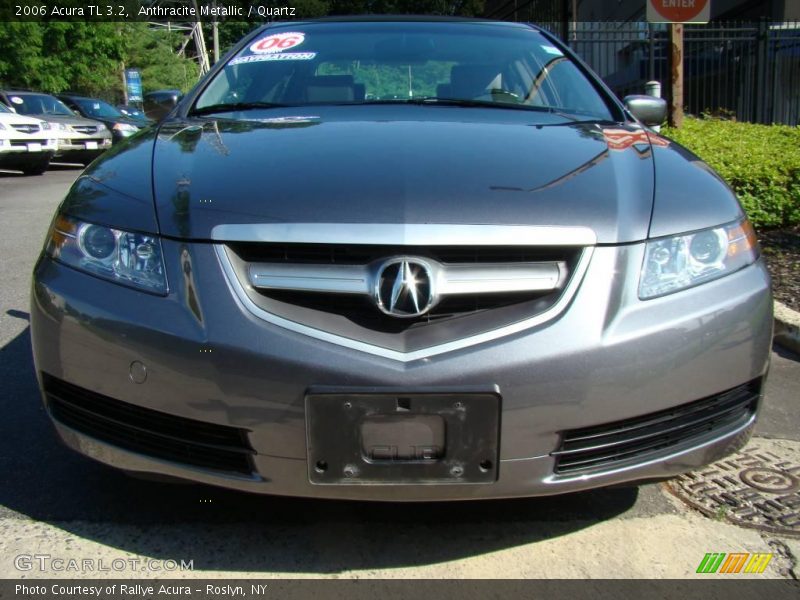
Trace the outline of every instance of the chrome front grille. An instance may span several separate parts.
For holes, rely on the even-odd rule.
[[[11,124],[15,129],[20,132],[30,134],[35,133],[40,131],[40,126],[37,124]]]
[[[593,232],[578,228],[530,228],[518,226],[366,225],[289,224],[263,226],[221,226],[213,232],[219,259],[235,293],[249,310],[266,320],[329,341],[406,361],[497,337],[549,320],[563,309],[582,276],[593,250]],[[554,244],[562,233],[565,244]]]
[[[90,135],[95,133],[99,130],[97,126],[80,125],[73,125],[72,128],[74,131],[83,134]]]
[[[564,262],[485,264],[462,264],[448,265],[422,258],[431,269],[437,294],[444,296],[466,294],[496,294],[516,292],[532,292],[551,291],[559,286],[566,273],[566,266]],[[377,284],[377,271],[382,262],[377,261],[364,265],[265,263],[251,263],[248,267],[249,283],[259,290],[288,290],[311,293],[342,293],[364,295],[371,295]]]
[[[471,249],[467,256],[456,248],[437,248],[385,246],[331,247],[297,245],[273,247],[269,244],[258,244],[258,248],[230,242],[227,247],[240,279],[256,303],[276,314],[295,313],[300,308],[342,316],[354,324],[376,332],[397,333],[449,319],[538,300],[537,312],[552,303],[559,295],[580,252],[576,248],[534,250],[528,247],[517,252],[499,248]],[[424,264],[429,272],[431,292],[435,298],[428,310],[418,315],[392,315],[386,310],[397,275],[381,277],[381,266],[402,261]],[[384,288],[385,304],[380,302],[379,288]],[[501,254],[506,262],[495,262]],[[290,305],[291,309],[285,312],[282,305]],[[328,263],[317,262],[327,256]]]

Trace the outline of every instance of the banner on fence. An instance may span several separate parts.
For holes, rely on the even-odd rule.
[[[143,101],[143,97],[141,73],[138,69],[125,69],[125,82],[127,94],[127,101],[130,103],[140,103]]]

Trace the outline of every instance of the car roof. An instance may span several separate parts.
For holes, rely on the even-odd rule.
[[[85,94],[81,93],[66,91],[67,92],[62,92],[56,95],[61,96],[65,96],[78,98],[97,99],[101,99],[93,96],[89,96]]]
[[[443,16],[435,15],[342,15],[338,16],[329,16],[309,19],[286,21],[273,21],[271,25],[333,22],[428,22],[481,23],[492,24],[514,28],[531,28],[531,24],[519,22],[505,21],[476,17]]]
[[[38,91],[22,89],[0,89],[0,93],[8,95],[22,95],[29,94],[42,95],[47,96],[56,97],[56,94],[52,94],[47,92]]]
[[[482,18],[445,16],[427,15],[342,15],[300,20],[271,21],[254,30],[259,33],[280,26],[300,26],[308,24],[349,23],[443,23],[489,25],[513,29],[532,29],[538,32],[545,33],[541,28],[531,23],[522,22],[504,21]]]
[[[546,33],[544,30],[532,23],[508,21],[501,21],[483,18],[446,16],[428,15],[344,15],[340,16],[329,16],[311,19],[299,20],[272,21],[264,24],[255,30],[256,34],[280,26],[301,26],[307,24],[346,23],[446,23],[471,24],[481,24],[516,29],[532,29],[538,32]]]

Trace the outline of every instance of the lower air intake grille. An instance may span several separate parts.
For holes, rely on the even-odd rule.
[[[561,474],[577,474],[605,470],[645,461],[667,453],[679,446],[686,446],[700,442],[711,433],[734,429],[748,421],[755,412],[759,397],[760,379],[717,395],[671,409],[628,420],[597,426],[563,432],[561,446],[553,454],[556,458],[555,472]]]
[[[50,412],[57,421],[79,432],[130,451],[165,460],[220,471],[250,474],[253,470],[250,457],[254,452],[247,441],[246,432],[240,429],[183,418],[139,407],[104,396],[43,374],[44,387]]]

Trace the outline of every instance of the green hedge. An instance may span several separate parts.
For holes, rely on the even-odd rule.
[[[686,118],[682,128],[678,130],[666,127],[661,132],[685,146],[704,160],[724,178],[735,191],[754,225],[759,228],[776,228],[800,223],[800,128],[780,125],[767,126],[710,118]]]

